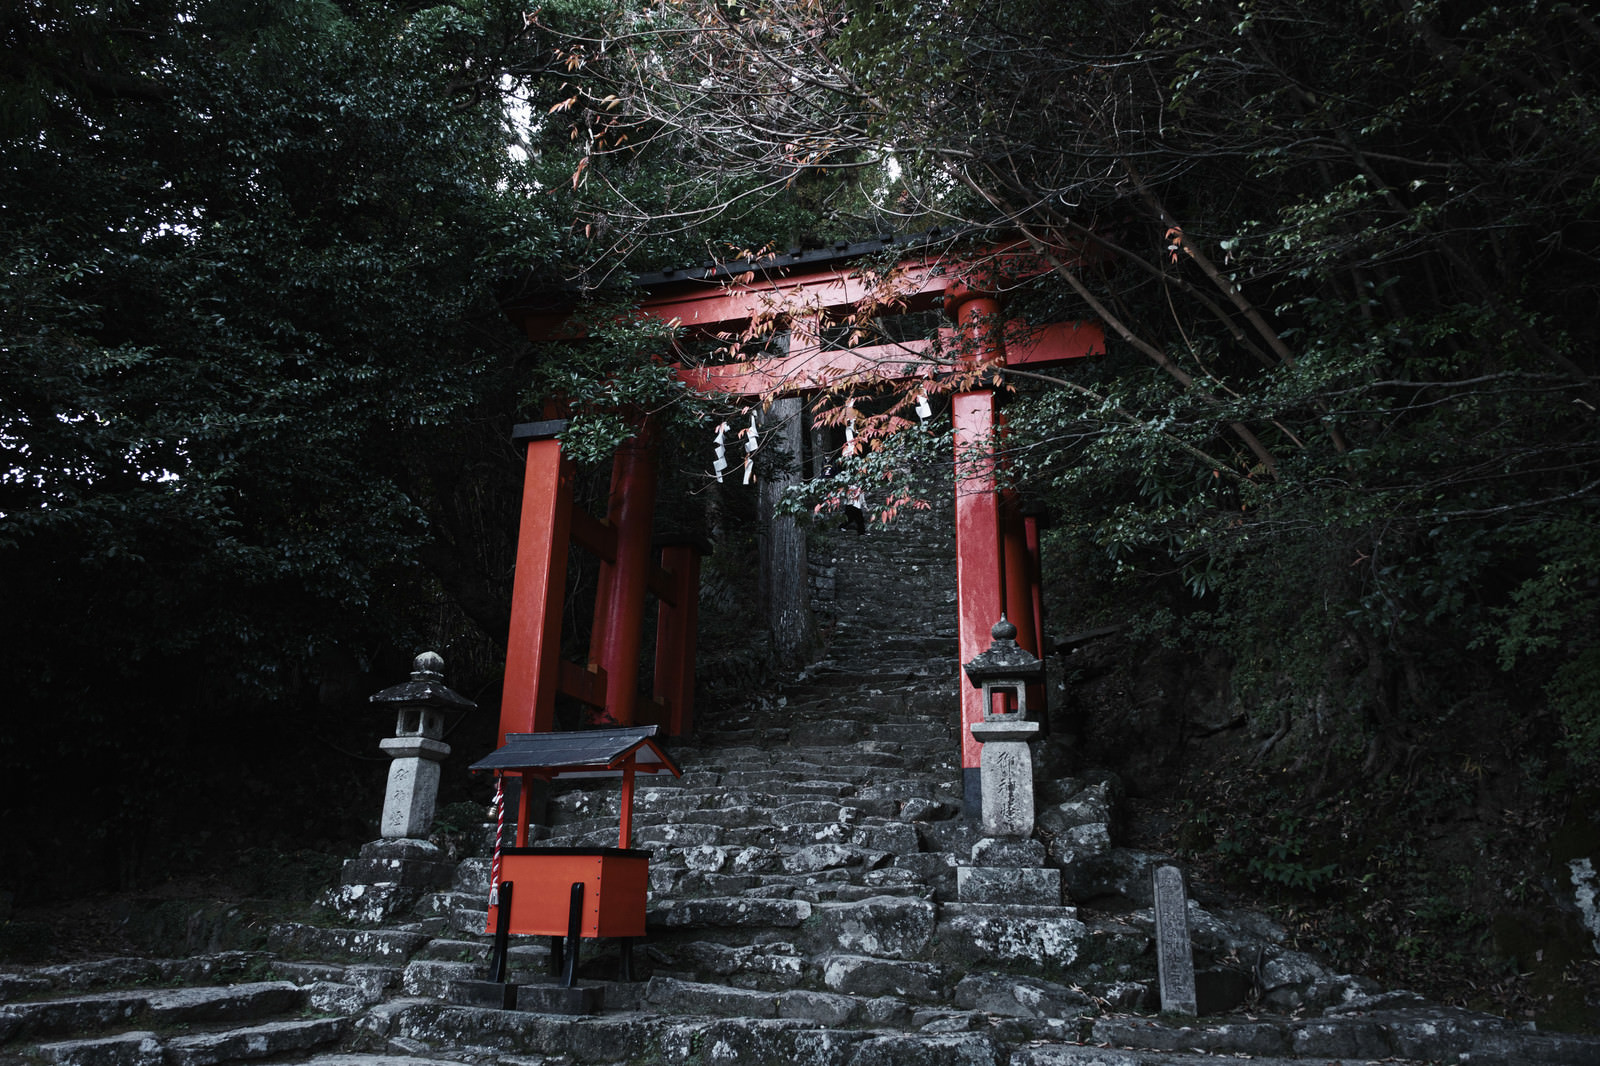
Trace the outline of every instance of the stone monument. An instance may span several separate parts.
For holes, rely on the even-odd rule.
[[[1160,1003],[1162,1011],[1191,1016],[1198,1014],[1195,974],[1187,913],[1187,900],[1182,873],[1176,866],[1164,865],[1156,868],[1152,873]]]

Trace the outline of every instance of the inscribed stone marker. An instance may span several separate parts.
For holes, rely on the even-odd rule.
[[[1160,1002],[1162,1010],[1192,1016],[1197,1014],[1195,979],[1187,915],[1187,900],[1181,871],[1177,867],[1168,865],[1153,870],[1154,909],[1156,933]]]

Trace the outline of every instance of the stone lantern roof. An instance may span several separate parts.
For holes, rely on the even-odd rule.
[[[402,705],[443,710],[469,711],[477,708],[476,703],[462,696],[443,684],[442,676],[443,658],[430,650],[415,656],[412,672],[408,681],[387,688],[369,697],[369,703],[392,707]]]
[[[1042,681],[1045,674],[1045,663],[1016,643],[1017,628],[1003,614],[991,630],[992,641],[989,647],[962,666],[970,681],[977,685],[1001,680],[1027,682]]]

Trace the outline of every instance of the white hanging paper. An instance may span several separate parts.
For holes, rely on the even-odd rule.
[[[743,484],[749,485],[752,481],[754,473],[753,456],[757,449],[759,437],[756,416],[752,413],[749,427],[745,432],[745,452]]]
[[[714,440],[714,448],[715,456],[713,466],[714,473],[717,481],[722,483],[724,472],[729,464],[725,454],[725,435],[728,428],[728,423],[724,422],[717,425]]]

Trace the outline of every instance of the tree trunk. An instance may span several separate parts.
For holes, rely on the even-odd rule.
[[[796,397],[775,400],[762,420],[762,445],[785,453],[781,472],[771,471],[760,482],[762,606],[775,657],[781,666],[792,667],[805,662],[813,645],[815,632],[808,601],[807,541],[805,531],[792,516],[775,514],[776,505],[785,487],[800,478],[803,425],[803,402]]]

